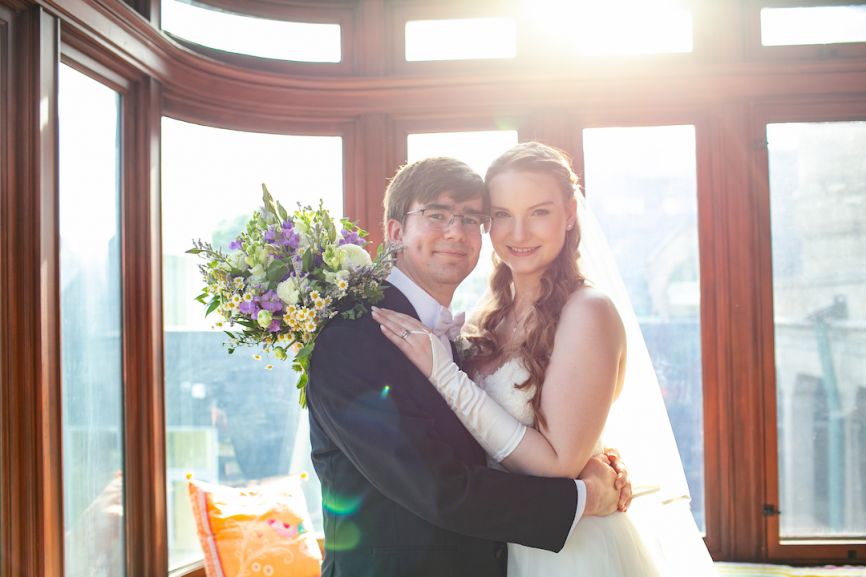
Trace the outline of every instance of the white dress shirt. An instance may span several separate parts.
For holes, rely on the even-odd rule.
[[[442,305],[395,266],[386,280],[403,293],[414,308],[422,324],[432,330],[436,325],[442,310],[449,308]],[[586,486],[582,480],[575,480],[578,496],[575,518],[568,536],[570,536],[583,514],[586,504]],[[439,336],[448,351],[451,356],[451,347],[446,335]]]

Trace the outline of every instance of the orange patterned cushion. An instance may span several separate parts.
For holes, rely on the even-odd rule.
[[[311,523],[297,478],[289,478],[274,485],[241,489],[189,480],[189,494],[205,559],[207,577],[320,577],[321,554],[314,534],[310,532]]]

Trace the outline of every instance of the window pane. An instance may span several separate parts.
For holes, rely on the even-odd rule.
[[[468,19],[430,20],[410,21],[405,24],[405,56],[407,61],[451,60],[513,58],[516,54],[516,26],[513,18],[476,18]]]
[[[587,129],[583,132],[585,161],[587,201],[602,226],[633,304],[657,374],[685,470],[692,497],[692,509],[699,527],[705,531],[700,302],[695,137],[694,126],[677,126]]]
[[[119,197],[119,95],[113,90],[62,64],[59,73],[59,200],[62,396],[63,479],[65,554],[65,576],[86,577],[93,575],[121,575],[125,574],[123,512],[123,407],[120,202]]]
[[[198,4],[189,0],[166,0],[161,3],[163,30],[198,44],[226,51],[268,58],[297,61],[337,63],[341,61],[341,30],[339,24],[312,23],[279,21],[241,15]]]
[[[295,374],[287,361],[253,360],[253,348],[240,348],[231,356],[223,346],[226,336],[212,327],[213,317],[204,318],[205,308],[193,299],[202,289],[197,258],[183,253],[199,238],[225,249],[261,202],[261,182],[265,182],[276,199],[291,210],[297,202],[316,205],[321,198],[334,216],[342,216],[342,138],[329,136],[290,136],[239,132],[195,125],[164,118],[162,163],[164,313],[165,333],[166,444],[170,568],[176,568],[202,557],[187,497],[185,475],[190,471],[196,479],[236,486],[247,485],[263,479],[305,472],[311,477],[303,484],[314,526],[321,531],[321,498],[319,484],[311,463],[307,413],[299,408]]]
[[[866,498],[862,489],[866,480],[866,267],[866,165],[863,154],[866,149],[866,121],[804,124],[774,124],[768,126],[772,242],[780,502],[781,538],[866,536]]]
[[[866,41],[866,5],[776,8],[762,8],[761,13],[761,37],[763,46],[827,44]]]
[[[610,0],[603,2],[598,1],[552,0],[534,0],[528,7],[532,20],[543,36],[555,46],[560,44],[569,45],[577,52],[584,55],[647,54],[654,53],[685,53],[693,51],[693,27],[691,11],[677,0]]]
[[[491,131],[409,134],[407,145],[409,162],[435,156],[449,156],[465,162],[483,177],[490,163],[506,150],[518,142],[518,135],[516,130],[497,130]],[[463,311],[469,313],[475,308],[487,290],[488,279],[493,269],[492,258],[493,251],[488,236],[484,234],[482,247],[478,263],[475,269],[463,282],[457,290],[452,301],[452,309],[456,312]]]

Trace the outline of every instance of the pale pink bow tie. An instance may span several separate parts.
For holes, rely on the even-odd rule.
[[[442,307],[433,332],[438,336],[446,335],[449,340],[455,340],[460,334],[461,329],[465,321],[465,313],[462,312],[452,317],[450,310]]]

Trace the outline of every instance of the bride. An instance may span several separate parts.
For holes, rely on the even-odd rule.
[[[476,314],[468,338],[472,352],[464,364],[474,382],[452,362],[442,343],[411,317],[380,308],[373,311],[385,334],[429,379],[490,456],[491,465],[531,475],[577,478],[591,456],[602,451],[602,440],[621,449],[638,497],[631,508],[606,517],[583,517],[559,554],[512,544],[508,544],[508,577],[592,575],[603,576],[712,575],[716,574],[688,507],[688,490],[649,357],[617,274],[608,271],[613,264],[595,225],[575,195],[576,178],[565,155],[552,147],[530,141],[511,148],[494,161],[487,173],[492,221],[490,236],[496,256],[488,301]]]

